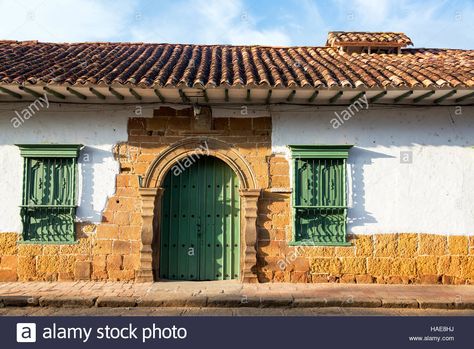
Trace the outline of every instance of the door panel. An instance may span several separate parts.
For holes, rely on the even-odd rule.
[[[240,249],[240,211],[239,182],[235,174],[229,166],[217,158],[195,156],[192,165],[179,171],[170,170],[165,179],[162,212],[160,248],[160,278],[176,280],[211,280],[234,279],[239,277]]]

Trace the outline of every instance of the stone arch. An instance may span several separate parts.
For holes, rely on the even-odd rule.
[[[240,179],[241,184],[241,188],[245,190],[257,188],[257,182],[254,172],[246,160],[234,149],[227,143],[214,139],[206,137],[196,137],[177,142],[161,153],[153,162],[150,166],[146,174],[144,182],[144,187],[149,188],[159,188],[169,170],[179,161],[187,157],[209,155],[220,159],[230,166]]]
[[[153,226],[153,220],[160,221],[162,195],[164,190],[161,186],[169,170],[180,160],[192,156],[213,156],[222,160],[230,166],[239,178],[241,186],[240,192],[241,204],[241,278],[242,282],[257,282],[256,269],[256,247],[257,231],[256,227],[257,211],[257,205],[260,194],[255,174],[246,160],[229,144],[209,137],[194,137],[175,143],[158,155],[147,171],[140,193],[142,201],[142,226],[140,260],[140,266],[137,272],[136,281],[141,282],[153,282],[153,254],[152,245],[154,236],[160,236],[159,224]]]

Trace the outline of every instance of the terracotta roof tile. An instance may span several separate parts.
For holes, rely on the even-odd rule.
[[[391,32],[351,32],[335,31],[333,32],[329,32],[326,44],[328,46],[342,46],[350,44],[362,43],[373,44],[381,44],[383,45],[388,44],[396,46],[405,47],[413,44],[411,40],[407,35],[403,33]]]
[[[360,53],[347,54],[331,47],[274,47],[250,46],[115,43],[86,43],[70,44],[0,41],[0,84],[56,84],[72,86],[89,85],[143,87],[212,87],[216,86],[292,88],[315,88],[348,87],[383,88],[388,86],[403,87],[474,87],[474,50],[436,49],[403,49],[400,54]]]

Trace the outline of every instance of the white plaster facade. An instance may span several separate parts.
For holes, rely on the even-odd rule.
[[[14,111],[21,109],[20,105],[3,105],[0,110],[0,167],[2,171],[0,182],[0,191],[3,197],[0,201],[0,232],[21,232],[20,210],[23,178],[22,171],[23,161],[18,147],[13,144],[52,143],[84,144],[80,155],[78,170],[77,221],[101,222],[101,213],[105,206],[108,197],[115,193],[115,177],[119,170],[119,164],[114,158],[112,151],[116,144],[127,140],[127,119],[133,115],[133,110],[120,106],[77,106],[55,105],[51,104],[47,110],[41,110],[23,123],[20,127],[14,128],[10,120],[15,116]]]
[[[359,234],[394,233],[406,232],[461,235],[474,235],[474,107],[405,108],[401,106],[393,106],[389,108],[373,107],[356,114],[337,129],[333,128],[330,122],[335,116],[334,112],[340,113],[343,108],[315,107],[311,108],[295,107],[273,110],[272,150],[276,153],[284,153],[289,157],[288,144],[354,144],[349,154],[348,166],[349,218],[348,232]],[[412,163],[401,163],[400,154],[404,151],[412,152]]]
[[[273,115],[272,152],[289,155],[288,144],[354,144],[348,163],[349,213],[348,232],[361,234],[416,232],[421,233],[474,235],[474,107],[464,107],[460,110],[455,107],[424,108],[393,106],[388,108],[372,107],[356,114],[337,129],[332,128],[330,121],[341,108],[288,106],[277,108],[262,107],[251,110],[246,117]],[[3,105],[0,109],[0,164],[2,171],[0,186],[3,198],[0,202],[0,232],[21,231],[20,210],[22,185],[22,160],[19,150],[14,144],[29,143],[79,143],[85,145],[79,160],[78,221],[100,222],[107,198],[115,192],[115,177],[119,169],[118,163],[113,156],[112,150],[116,143],[127,141],[127,118],[136,116],[134,107],[97,105],[80,105],[72,106],[53,104],[46,110],[42,110],[18,128],[13,128],[10,121],[19,105]],[[240,110],[216,110],[212,111],[215,117],[238,116]],[[404,151],[412,152],[412,163],[401,163],[399,154]],[[141,116],[152,116],[152,108],[141,110]]]

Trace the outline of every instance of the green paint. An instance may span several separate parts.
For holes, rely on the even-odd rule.
[[[77,167],[77,157],[81,145],[19,145],[21,154],[24,158],[24,171],[23,198],[21,208],[21,213],[23,225],[23,241],[32,242],[62,243],[75,241],[74,222],[76,209],[75,182]]]
[[[43,158],[52,157],[77,158],[80,150],[82,146],[81,144],[15,144],[19,147],[21,156],[24,157],[38,157]]]
[[[349,149],[353,147],[353,145],[289,145],[292,153],[292,158],[348,158],[348,153]]]
[[[319,146],[295,145],[290,147],[292,151],[294,188],[292,203],[294,220],[293,224],[294,232],[293,244],[301,245],[346,245],[346,220],[347,216],[346,191],[346,161],[351,145],[325,145]]]
[[[159,276],[164,279],[181,280],[216,280],[235,279],[239,277],[240,245],[240,211],[239,182],[235,174],[230,167],[220,160],[212,157],[202,157],[194,160],[193,164],[177,175],[171,171],[167,174],[164,184],[165,191],[163,197],[160,245],[160,265]]]

